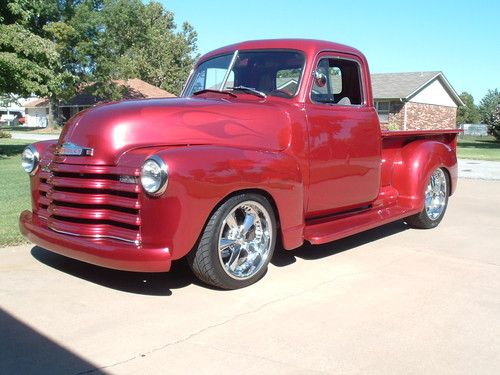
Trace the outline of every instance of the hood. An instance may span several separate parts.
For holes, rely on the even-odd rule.
[[[192,145],[214,145],[271,150],[276,151],[285,149],[290,141],[290,115],[282,103],[266,101],[254,101],[198,98],[172,98],[168,99],[151,99],[116,102],[95,107],[82,112],[70,119],[63,129],[58,144],[70,143],[91,150],[92,156],[58,156],[56,161],[77,164],[90,164],[113,165],[124,152],[132,149],[153,146]]]

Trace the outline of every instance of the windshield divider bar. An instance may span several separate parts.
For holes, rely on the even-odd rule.
[[[239,51],[237,50],[235,50],[227,71],[221,84],[219,88],[219,91],[222,91],[229,77],[231,71],[235,63]]]

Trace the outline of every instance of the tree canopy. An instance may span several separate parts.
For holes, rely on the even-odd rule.
[[[40,95],[48,95],[57,91],[57,83],[60,79],[59,58],[55,43],[45,37],[42,25],[57,18],[57,8],[53,4],[47,5],[44,1],[36,0],[31,1],[25,0],[9,0],[0,2],[0,94],[14,93],[24,95],[34,93]]]
[[[483,122],[489,125],[490,133],[494,135],[500,141],[500,93],[497,88],[493,90],[489,90],[485,96],[481,101],[479,107],[482,122]]]
[[[120,96],[119,88],[112,84],[112,80],[138,78],[175,94],[179,93],[195,59],[197,35],[192,26],[185,22],[179,29],[174,21],[174,14],[157,2],[144,3],[139,0],[7,0],[0,3],[0,93],[13,93],[27,95],[32,93],[53,98],[63,99],[73,95],[78,88],[91,87],[102,98],[115,99]]]
[[[466,92],[461,92],[460,97],[465,105],[458,108],[457,115],[457,124],[474,124],[480,122],[480,116],[478,108],[475,104],[473,97],[470,93]]]

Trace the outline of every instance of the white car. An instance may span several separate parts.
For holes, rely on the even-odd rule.
[[[11,112],[8,114],[5,113],[0,116],[0,123],[4,123],[13,122],[17,119],[23,117],[21,112]]]

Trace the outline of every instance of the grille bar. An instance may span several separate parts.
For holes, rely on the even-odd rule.
[[[129,198],[107,194],[83,194],[79,193],[65,192],[51,190],[47,193],[47,197],[51,200],[74,203],[86,204],[90,206],[95,205],[102,205],[107,204],[116,206],[136,209],[140,209],[140,204],[137,199]],[[90,209],[93,207],[89,207]]]
[[[140,217],[136,214],[132,214],[116,211],[109,209],[93,209],[91,210],[64,206],[60,206],[52,203],[48,208],[48,213],[53,216],[84,219],[89,220],[102,220],[111,221],[119,223],[124,223],[129,225],[140,226]]]
[[[53,176],[48,179],[47,183],[55,187],[77,188],[82,189],[111,190],[128,192],[135,193],[139,193],[139,186],[136,184],[132,184],[122,183],[118,181],[106,179],[94,179],[62,177],[57,177]]]

